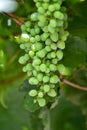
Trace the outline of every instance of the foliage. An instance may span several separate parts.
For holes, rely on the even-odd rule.
[[[68,85],[63,82],[60,83],[60,88],[58,88],[58,96],[54,101],[51,99],[46,99],[49,100],[49,101],[45,107],[41,108],[37,105],[32,103],[32,99],[29,95],[28,93],[31,89],[36,87],[37,86],[32,86],[28,83],[26,74],[22,72],[22,68],[23,66],[18,63],[18,60],[21,55],[24,55],[24,51],[20,49],[20,39],[21,31],[20,26],[23,22],[29,20],[29,16],[32,12],[36,11],[35,3],[31,0],[21,1],[23,0],[18,0],[18,5],[19,5],[17,9],[14,13],[10,14],[9,12],[8,14],[2,13],[0,15],[0,118],[0,129],[3,130],[7,130],[11,129],[16,130],[68,130],[87,130],[87,89],[85,89],[85,91],[77,89],[78,88],[72,88],[70,84]],[[70,34],[66,42],[66,47],[63,51],[64,55],[64,58],[59,63],[63,64],[70,69],[71,73],[72,74],[68,77],[66,76],[67,80],[81,86],[87,86],[87,10],[87,4],[86,0],[80,1],[82,0],[64,0],[63,4],[66,8],[67,6],[68,22],[68,30]],[[13,19],[13,17],[20,21],[20,25],[18,25]],[[11,24],[9,26],[9,22],[10,20]]]

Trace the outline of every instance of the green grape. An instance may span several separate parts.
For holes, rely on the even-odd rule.
[[[40,28],[39,27],[35,27],[35,33],[38,34],[40,33]]]
[[[38,18],[40,21],[40,22],[45,23],[46,21],[46,17],[43,15],[39,15]]]
[[[37,42],[36,41],[35,45],[34,45],[36,50],[38,51],[42,49],[43,47],[43,43]]]
[[[22,32],[26,32],[26,26],[23,24],[21,27]]]
[[[49,24],[47,29],[48,29],[49,32],[53,34],[55,31],[54,27],[53,27]]]
[[[26,62],[29,58],[28,54],[24,54],[26,55],[20,57],[19,60],[20,65],[21,64],[25,64]]]
[[[40,71],[40,69],[39,65],[33,65],[35,70],[38,71]]]
[[[51,49],[56,50],[57,48],[57,44],[55,43],[53,43],[49,46],[51,46]]]
[[[35,65],[39,65],[41,62],[42,61],[38,58],[35,58],[33,61],[34,66]]]
[[[33,64],[29,63],[25,66],[27,71],[29,71],[33,69],[32,65]]]
[[[53,12],[55,10],[55,6],[52,4],[51,6],[50,4],[48,8],[50,12]]]
[[[20,44],[20,48],[23,49],[25,49],[25,44]]]
[[[30,32],[31,36],[35,36],[36,34],[34,29],[30,29]]]
[[[35,53],[33,53],[35,52],[31,50],[30,52],[29,50],[29,56],[32,57],[33,57]]]
[[[37,74],[37,71],[35,70],[33,70],[33,74],[36,78]]]
[[[55,58],[51,60],[53,61],[52,62],[53,64],[57,64],[58,60],[59,59]]]
[[[37,42],[41,40],[40,36],[38,34],[37,36],[36,34],[35,39]]]
[[[54,51],[50,53],[51,58],[55,58],[56,56],[56,51],[55,53]]]
[[[57,75],[53,75],[50,79],[50,83],[55,83],[55,84],[59,82],[60,81],[58,76]]]
[[[40,65],[40,69],[42,72],[46,72],[47,68],[48,67],[44,64],[42,64]]]
[[[65,47],[65,42],[63,41],[58,41],[57,46],[59,49],[64,49]]]
[[[51,33],[50,37],[53,42],[57,42],[58,40],[58,33],[56,32],[52,34]]]
[[[52,27],[56,27],[57,25],[57,23],[55,19],[51,19],[50,22],[50,26]]]
[[[43,7],[39,7],[38,10],[38,11],[40,14],[44,14],[45,12],[44,8]]]
[[[25,42],[29,42],[29,35],[26,33],[22,33],[21,36],[21,40]]]
[[[60,50],[59,49],[56,53],[57,57],[58,57],[58,61],[62,59],[63,57],[63,52]]]
[[[30,42],[34,43],[35,42],[35,38],[33,37],[31,37],[30,40]]]
[[[50,90],[50,86],[46,84],[46,85],[43,86],[44,92],[48,92]]]
[[[46,53],[46,50],[44,49],[41,50],[36,53],[37,56],[41,58],[45,57]]]
[[[41,36],[41,40],[44,41],[48,38],[49,34],[50,33],[43,33]]]
[[[46,100],[43,98],[38,98],[37,100],[40,107],[42,107],[46,105]]]
[[[48,76],[44,76],[43,78],[43,82],[46,83],[49,81],[49,77]]]
[[[47,38],[45,42],[46,45],[50,45],[52,42],[53,41],[49,38]]]
[[[60,73],[61,74],[66,76],[71,74],[70,73],[69,69],[64,66],[63,64],[59,64],[57,68],[58,68],[58,70]]]
[[[51,90],[47,93],[50,97],[53,97],[57,96],[57,92],[53,89],[49,89]]]
[[[43,74],[42,73],[38,73],[37,77],[38,81],[42,81],[43,79]]]
[[[29,28],[31,25],[31,21],[26,21],[28,22],[25,22],[24,26],[25,24],[25,27]]]
[[[48,53],[49,52],[51,51],[51,47],[50,46],[46,46],[45,49]]]
[[[36,5],[37,8],[41,7],[41,3],[40,3],[36,1],[37,2]]]
[[[60,4],[58,3],[56,4],[55,2],[54,6],[55,10],[59,10],[60,8]]]
[[[37,85],[38,84],[38,80],[34,77],[30,77],[32,78],[29,78],[29,83],[33,85]]]
[[[31,46],[31,49],[33,52],[36,51],[35,45],[33,43]]]
[[[29,96],[32,96],[33,97],[37,95],[37,90],[33,89],[29,91]]]
[[[48,26],[45,26],[42,28],[43,32],[48,32]]]
[[[32,13],[30,17],[32,21],[37,21],[38,19],[38,13],[36,12],[34,13]]]
[[[41,98],[42,98],[44,94],[42,94],[44,93],[40,91],[38,94],[38,97]]]
[[[43,5],[42,5],[44,9],[48,9],[49,4],[47,3],[43,3]]]
[[[54,17],[59,19],[61,20],[65,19],[64,18],[63,12],[62,14],[60,11],[55,11],[54,13]]]
[[[57,69],[56,65],[52,64],[49,65],[50,71],[56,71]]]
[[[32,71],[27,71],[28,78],[29,77],[33,76],[32,75]]]
[[[51,54],[52,53],[48,53],[47,56],[48,59],[52,59]]]

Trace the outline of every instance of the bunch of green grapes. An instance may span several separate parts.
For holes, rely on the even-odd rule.
[[[66,30],[67,26],[67,19],[66,8],[62,6],[62,0],[34,0],[37,10],[37,11],[31,14],[30,17],[29,21],[28,21],[21,26],[22,32],[21,40],[22,44],[21,43],[20,48],[25,50],[25,55],[20,57],[19,62],[22,64],[24,64],[23,71],[26,72],[29,78],[29,84],[38,86],[36,88],[29,91],[29,95],[33,97],[34,99],[34,103],[38,103],[41,107],[45,106],[48,101],[49,98],[55,98],[57,95],[57,89],[59,85],[60,81],[60,74],[63,75],[68,75],[68,69],[62,64],[60,64],[61,59],[62,61],[63,55],[63,50],[65,47],[65,42],[69,34]]]

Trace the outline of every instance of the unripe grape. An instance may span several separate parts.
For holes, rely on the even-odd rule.
[[[65,19],[64,18],[63,12],[62,14],[60,11],[55,11],[54,13],[54,17],[59,19],[61,20]]]
[[[64,49],[65,47],[65,42],[63,41],[58,41],[57,46],[59,49]]]
[[[57,57],[58,57],[58,61],[62,59],[63,57],[63,52],[60,50],[59,49],[56,53]]]
[[[70,75],[70,72],[68,68],[66,68],[63,64],[59,64],[57,68],[59,69],[57,70],[61,73],[59,74],[66,75]]]
[[[53,12],[55,10],[55,6],[52,4],[51,6],[50,4],[48,8],[50,12]]]
[[[44,8],[43,7],[39,7],[38,10],[39,13],[44,14],[45,12]]]
[[[43,3],[43,5],[42,5],[44,9],[48,9],[49,4],[47,3]]]
[[[43,43],[37,42],[36,41],[35,45],[34,45],[36,50],[41,50],[43,47]]]
[[[42,72],[46,72],[47,66],[45,64],[41,64],[40,67],[40,69]]]
[[[53,64],[57,64],[58,60],[59,59],[55,58],[51,60],[53,61],[52,62]]]
[[[32,78],[29,78],[29,83],[33,85],[37,85],[38,84],[38,80],[34,77],[30,77]]]
[[[35,52],[31,50],[30,52],[29,50],[29,56],[32,57],[33,57],[35,53],[33,53]]]
[[[44,92],[48,92],[50,90],[50,86],[49,85],[45,85],[43,86]]]
[[[44,49],[41,50],[36,53],[37,56],[41,58],[45,57],[46,53],[46,50]]]
[[[38,97],[41,98],[42,98],[44,94],[42,94],[44,93],[40,91],[38,94]]]
[[[37,95],[37,91],[33,89],[29,91],[29,95],[33,97]]]
[[[37,77],[38,81],[42,81],[43,79],[43,74],[42,73],[38,73]]]
[[[42,61],[38,58],[37,58],[33,60],[33,64],[35,65],[39,65],[41,62]]]
[[[55,97],[57,94],[55,90],[54,89],[50,89],[50,90],[47,94],[51,97]]]
[[[55,84],[59,82],[60,81],[58,76],[57,75],[53,75],[50,79],[50,83],[55,83]]]
[[[52,27],[56,27],[57,25],[57,23],[55,19],[51,19],[50,22],[50,26]]]
[[[51,51],[51,47],[50,46],[46,46],[45,49],[48,53],[49,52]]]
[[[33,37],[31,37],[30,40],[30,42],[34,43],[35,42],[35,38]]]
[[[51,45],[51,49],[56,50],[57,48],[57,44],[56,43],[52,43]]]
[[[52,64],[50,64],[49,69],[50,67],[50,71],[56,71],[57,69],[56,65]]]
[[[46,105],[46,100],[43,98],[38,98],[37,100],[40,107],[42,107]]]
[[[46,83],[49,81],[49,77],[48,76],[44,76],[43,78],[43,82]]]
[[[50,45],[52,42],[53,41],[49,38],[47,39],[46,39],[45,43],[46,45]]]
[[[33,70],[33,74],[36,78],[37,74],[37,71],[35,70]]]
[[[38,34],[37,36],[36,34],[35,39],[37,42],[41,40],[41,38]]]
[[[58,40],[58,33],[56,32],[52,34],[51,33],[50,37],[52,41],[57,42]]]
[[[51,57],[51,58],[55,58],[56,57],[56,53],[54,51],[50,53]]]
[[[32,13],[30,17],[32,21],[37,21],[38,19],[38,13],[36,12],[34,13]]]

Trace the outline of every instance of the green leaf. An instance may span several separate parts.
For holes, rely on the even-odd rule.
[[[70,6],[70,3],[69,6],[70,9],[68,10],[72,10],[71,11],[69,15],[69,25],[68,29],[70,33],[74,36],[79,36],[84,38],[87,37],[87,2],[85,1],[86,2],[81,2]]]
[[[9,108],[5,109],[1,106],[0,107],[0,130],[35,130],[33,129],[38,130],[43,130],[43,126],[41,120],[40,118],[39,120],[39,111],[35,113],[31,113],[25,110],[23,106],[23,96],[24,98],[23,94],[19,93],[18,89],[17,88],[13,88],[9,90],[8,93],[8,98],[6,100],[6,104],[8,107]]]
[[[50,123],[51,125],[50,130],[59,130],[57,129],[62,130],[82,130],[82,129],[86,130],[85,127],[85,118],[80,110],[80,108],[74,104],[67,100],[62,98],[60,98],[57,106],[50,111],[50,117],[51,121]]]
[[[30,96],[26,96],[26,99],[24,101],[24,105],[25,109],[31,112],[35,112],[36,110],[40,109],[40,105],[39,107],[38,103],[34,103],[34,98]]]
[[[20,86],[19,85],[19,89],[20,91],[24,91],[28,92],[33,89],[39,90],[38,89],[37,85],[33,85],[29,84],[28,78],[27,80],[26,78]]]
[[[87,40],[79,38],[80,37],[70,37],[67,42],[66,45],[66,49],[64,51],[64,56],[63,60],[62,60],[64,65],[72,68],[76,68],[77,67],[85,64],[86,62],[87,57],[86,59],[87,55]]]

